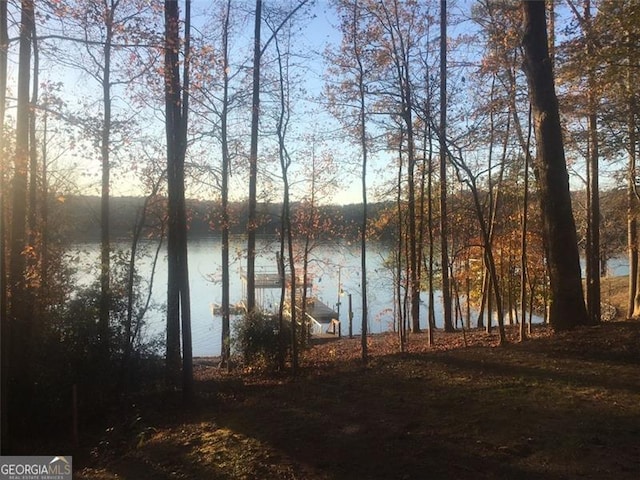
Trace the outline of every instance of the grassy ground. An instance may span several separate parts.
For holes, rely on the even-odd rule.
[[[124,421],[123,415],[98,437],[84,438],[87,448],[74,457],[80,479],[406,479],[640,479],[640,322],[614,322],[553,336],[542,327],[529,342],[496,347],[497,337],[480,332],[466,332],[466,342],[462,334],[437,334],[437,348],[427,348],[425,334],[411,335],[409,352],[399,353],[395,335],[382,335],[370,338],[371,360],[366,368],[359,360],[359,339],[343,339],[317,345],[305,353],[302,372],[294,379],[238,370],[230,373],[217,369],[211,360],[201,359],[196,366],[198,403],[186,413],[175,396],[139,398]]]

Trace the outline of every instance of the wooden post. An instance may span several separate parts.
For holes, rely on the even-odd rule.
[[[348,308],[349,328],[349,339],[353,338],[352,324],[353,324],[352,298],[352,294],[348,294]]]

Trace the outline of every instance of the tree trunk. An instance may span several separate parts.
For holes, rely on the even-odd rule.
[[[543,225],[543,232],[546,242],[552,300],[550,308],[549,322],[556,331],[565,330],[587,323],[587,314],[584,302],[575,224],[571,207],[571,201],[562,134],[552,69],[548,51],[544,2],[522,1],[524,16],[524,68],[528,79],[537,145],[536,165]]]
[[[433,347],[434,343],[435,317],[434,292],[434,231],[433,211],[434,203],[432,194],[433,192],[433,151],[431,137],[431,132],[425,132],[425,136],[429,136],[429,154],[424,157],[428,159],[427,189],[428,207],[428,213],[427,220],[429,249],[428,247],[428,283],[429,287],[428,294],[429,301],[428,312],[428,345]]]
[[[180,86],[179,61],[180,42],[178,1],[166,0],[165,5],[165,88],[166,110],[168,208],[168,247],[167,334],[167,371],[171,384],[177,384],[180,371],[180,331],[182,327],[183,360],[182,365],[182,385],[184,400],[190,401],[193,394],[193,381],[189,280],[188,267],[187,230],[185,198],[184,171],[186,148],[189,74],[190,1],[186,0],[185,17],[185,58],[183,80],[184,85]]]
[[[191,0],[185,0],[183,80],[182,93],[182,104],[178,142],[179,148],[179,174],[178,185],[180,190],[178,198],[179,202],[179,222],[180,276],[181,320],[183,354],[182,377],[183,399],[188,402],[193,399],[193,359],[192,342],[189,275],[188,266],[188,233],[185,197],[185,163],[187,144],[187,137],[190,82]]]
[[[247,238],[247,309],[250,313],[255,310],[255,268],[257,213],[257,171],[258,137],[260,98],[260,90],[261,32],[262,0],[256,0],[255,15],[254,42],[253,75],[251,131],[249,165],[249,188],[248,211]]]
[[[402,279],[403,265],[409,265],[405,258],[403,262],[403,256],[407,255],[407,250],[406,245],[407,239],[404,230],[405,214],[404,216],[402,197],[403,162],[402,149],[404,128],[400,126],[398,146],[398,168],[396,188],[396,198],[397,244],[396,273],[397,281],[396,285],[398,312],[398,330],[401,352],[405,352],[406,342],[405,314],[407,289],[403,296]],[[408,274],[404,276],[408,279]]]
[[[10,373],[9,364],[9,350],[10,346],[9,337],[7,300],[8,296],[6,262],[6,247],[5,198],[5,175],[4,162],[0,162],[0,343],[0,380],[0,455],[7,455],[9,445],[9,432],[8,428],[9,418],[8,414],[9,408],[8,402],[10,385],[9,378]],[[6,138],[4,130],[4,122],[6,107],[7,63],[9,41],[8,34],[7,2],[0,2],[0,151],[6,152]]]
[[[468,166],[464,163],[462,155],[460,153],[457,160],[452,157],[452,161],[458,172],[459,178],[464,178],[471,191],[483,241],[483,257],[486,269],[489,273],[490,282],[494,292],[496,304],[497,320],[499,329],[500,343],[502,344],[506,342],[506,335],[504,327],[504,323],[503,300],[501,292],[501,286],[499,281],[493,252],[490,228],[487,224],[484,216],[479,193],[476,183],[476,179]],[[491,308],[488,308],[489,316],[487,323],[488,328],[490,328],[491,322]],[[464,170],[464,174],[460,175],[460,170]]]
[[[521,250],[520,254],[521,276],[521,322],[519,332],[519,342],[525,341],[527,337],[527,331],[525,327],[526,321],[525,322],[527,309],[526,302],[527,278],[527,250],[528,244],[527,240],[528,220],[529,190],[530,143],[531,129],[531,109],[529,115],[529,127],[527,140],[524,155],[524,174],[523,197],[521,233]]]
[[[38,211],[37,207],[38,199],[38,155],[36,133],[36,119],[37,121],[36,109],[39,93],[39,52],[36,28],[34,23],[32,39],[33,63],[32,93],[30,107],[29,130],[29,197],[28,228],[28,244],[35,249],[38,225]],[[35,255],[30,256],[30,264],[29,268],[36,272],[37,259]]]
[[[24,430],[27,421],[30,401],[31,374],[32,320],[31,310],[32,297],[26,271],[25,248],[27,244],[26,219],[27,213],[27,184],[29,157],[29,99],[31,56],[31,39],[34,22],[34,5],[32,0],[23,0],[21,6],[21,18],[19,47],[18,88],[16,118],[16,137],[13,185],[10,262],[8,291],[10,295],[9,311],[3,322],[8,322],[7,342],[9,347],[9,366],[2,365],[9,371],[8,385],[11,390],[10,405],[2,406],[13,413],[8,419],[11,423],[9,430],[17,434]]]
[[[228,142],[228,118],[229,96],[229,49],[228,45],[229,29],[229,22],[231,7],[231,0],[227,0],[226,9],[224,15],[222,36],[223,40],[223,96],[221,121],[222,166],[221,170],[222,236],[221,258],[222,274],[222,302],[221,306],[222,320],[222,329],[221,350],[222,364],[230,368],[231,345],[230,326],[230,277],[229,254],[230,249],[229,200],[229,170],[230,158]]]
[[[447,333],[455,330],[452,321],[452,315],[451,292],[449,276],[448,230],[447,207],[447,191],[446,170],[447,156],[446,152],[447,116],[447,57],[446,53],[447,47],[447,0],[441,0],[440,5],[440,76],[440,130],[439,135],[440,139],[440,231],[442,283],[442,291],[444,318],[444,328]]]
[[[110,195],[110,144],[111,122],[111,56],[113,29],[114,8],[105,11],[105,19],[106,35],[103,49],[104,65],[103,75],[101,80],[103,97],[103,122],[100,142],[102,175],[101,180],[101,248],[99,322],[98,328],[101,351],[104,361],[109,357],[109,344],[110,330],[109,326],[110,308],[110,221],[109,217],[110,209],[109,205]]]
[[[628,139],[628,175],[627,198],[628,207],[627,211],[628,233],[629,279],[628,317],[640,318],[640,293],[638,286],[640,273],[639,264],[639,258],[637,218],[638,198],[637,160],[636,132],[637,130],[635,89],[637,84],[633,83],[632,70],[631,51],[634,47],[630,41],[630,36],[627,32],[627,42],[629,46],[628,59],[628,65],[626,73],[626,85],[628,101],[627,123]]]
[[[366,363],[368,359],[367,338],[368,317],[367,276],[367,238],[368,216],[367,177],[367,163],[368,155],[366,141],[365,112],[365,92],[363,82],[360,81],[361,133],[361,143],[363,148],[361,181],[362,189],[362,219],[360,237],[361,265],[361,290],[362,294],[361,298],[362,316],[362,337],[361,341],[362,359]],[[361,80],[364,73],[361,69]]]
[[[283,55],[280,49],[278,39],[275,35],[275,42],[277,54],[279,97],[280,108],[276,128],[278,140],[278,153],[283,181],[283,197],[281,227],[281,258],[284,254],[284,248],[286,243],[289,263],[290,279],[289,301],[290,305],[290,329],[291,336],[290,340],[292,361],[292,373],[296,376],[298,368],[298,347],[296,329],[296,292],[297,294],[295,260],[293,246],[293,237],[291,229],[290,188],[288,173],[291,161],[287,151],[285,142],[289,119],[288,88],[289,90],[288,61],[283,63]],[[282,328],[283,316],[283,305],[285,300],[286,286],[286,281],[283,280],[280,311],[280,324]],[[283,331],[280,327],[281,345],[284,345]],[[283,258],[281,264],[281,273],[285,272]],[[284,349],[281,349],[280,356],[284,360]]]
[[[368,363],[368,357],[367,330],[368,324],[368,304],[366,292],[367,285],[366,260],[366,243],[367,211],[366,207],[367,203],[366,178],[368,155],[367,135],[366,126],[366,102],[365,69],[362,62],[361,53],[361,49],[357,42],[358,37],[357,33],[359,5],[355,0],[353,15],[353,29],[352,36],[354,44],[353,49],[356,59],[358,67],[357,73],[359,110],[359,138],[362,155],[362,184],[363,206],[364,206],[361,230],[361,268],[362,308],[361,331],[361,357],[364,364]]]
[[[587,95],[588,107],[588,135],[589,139],[587,175],[588,181],[588,187],[587,243],[586,268],[587,272],[586,285],[588,321],[592,326],[600,323],[601,309],[600,270],[600,214],[599,191],[599,147],[597,125],[597,113],[596,80],[594,68],[590,66],[587,73],[588,89]],[[585,20],[587,41],[586,54],[588,58],[593,58],[594,51],[590,0],[585,1]]]
[[[170,384],[177,385],[180,372],[181,355],[180,336],[180,298],[179,275],[178,212],[178,203],[179,189],[178,184],[179,180],[177,154],[177,133],[180,123],[180,98],[178,64],[179,35],[178,30],[179,15],[177,0],[165,0],[165,74],[166,119],[167,155],[168,209],[168,227],[167,242],[168,264],[167,295],[167,337],[166,354],[167,370]]]

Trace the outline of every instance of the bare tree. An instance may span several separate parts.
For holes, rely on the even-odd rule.
[[[309,0],[299,0],[298,4],[289,11],[278,26],[272,29],[272,33],[263,46],[261,44],[262,0],[256,0],[255,16],[253,62],[252,108],[251,127],[251,140],[249,158],[249,188],[247,234],[247,307],[248,312],[255,310],[255,268],[256,246],[257,210],[258,136],[260,113],[260,68],[262,56],[271,42],[286,23],[306,4]]]
[[[345,99],[348,104],[353,102],[353,108],[347,109],[340,107],[333,112],[346,126],[359,146],[362,161],[361,174],[363,209],[360,237],[362,306],[361,356],[364,363],[368,361],[367,331],[368,327],[367,272],[366,240],[368,217],[367,179],[369,152],[369,143],[367,126],[368,118],[368,92],[369,72],[367,63],[370,58],[371,52],[366,49],[367,36],[363,12],[363,5],[357,0],[336,1],[339,11],[344,13],[341,26],[343,38],[339,53],[332,60],[336,74],[346,77],[338,88],[329,94]]]

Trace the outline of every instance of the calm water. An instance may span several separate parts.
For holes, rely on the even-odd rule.
[[[193,347],[194,356],[212,356],[221,354],[221,318],[212,314],[211,305],[221,303],[221,241],[218,237],[189,241],[189,262]],[[351,294],[353,310],[353,334],[360,334],[361,312],[360,256],[359,245],[344,241],[319,243],[312,251],[310,269],[313,279],[313,294],[332,308],[337,309],[337,302],[341,301],[340,314],[343,325],[343,335],[348,333],[348,295]],[[368,269],[369,329],[373,334],[393,329],[393,273],[383,265],[390,251],[384,244],[372,244],[367,251]],[[232,238],[230,252],[230,300],[233,305],[243,299],[242,271],[247,268],[244,253],[247,244],[242,237]],[[76,260],[79,270],[78,277],[83,284],[87,284],[97,277],[99,258],[99,244],[82,244],[74,247],[70,253]],[[257,243],[256,272],[276,272],[276,254],[279,250],[278,242],[270,238],[261,238]],[[160,307],[165,303],[167,275],[166,251],[162,250],[155,272],[152,296],[154,302]],[[165,326],[165,315],[161,307],[147,313],[145,334],[146,338],[163,333]],[[280,294],[278,289],[257,290],[257,301],[268,307],[278,305]],[[151,269],[152,245],[148,245],[147,255],[139,262],[140,273],[147,279]],[[115,244],[114,249],[126,249],[128,244]],[[339,300],[339,286],[342,292]],[[437,305],[441,304],[439,297]]]
[[[192,321],[193,356],[218,356],[221,350],[221,318],[212,314],[211,304],[221,304],[221,241],[219,237],[189,241],[189,265]],[[348,334],[348,295],[351,294],[353,311],[353,334],[360,334],[361,316],[360,250],[358,243],[339,241],[321,243],[314,248],[311,256],[310,271],[313,277],[313,294],[336,311],[339,300],[343,335]],[[368,295],[369,315],[368,325],[370,333],[379,333],[393,329],[394,303],[393,272],[384,264],[391,251],[389,245],[378,243],[370,243],[367,254]],[[148,338],[163,334],[165,327],[165,315],[162,307],[166,300],[167,264],[164,248],[159,257],[153,284],[152,298],[157,308],[147,313],[144,337]],[[231,239],[230,258],[230,300],[233,305],[243,299],[242,271],[247,268],[244,253],[246,242],[241,236]],[[68,254],[78,265],[78,279],[86,285],[97,277],[99,261],[99,244],[75,245]],[[256,272],[276,272],[276,255],[279,250],[279,244],[270,237],[257,240]],[[278,289],[256,291],[257,301],[263,305],[277,307],[281,293]],[[150,275],[153,245],[147,245],[148,250],[138,265],[142,276],[147,279]],[[440,293],[435,294],[436,326],[442,327],[442,302]],[[426,328],[428,296],[423,291],[421,309],[421,327]],[[125,249],[129,246],[123,243],[114,245],[114,249]],[[343,295],[338,295],[339,287]]]

